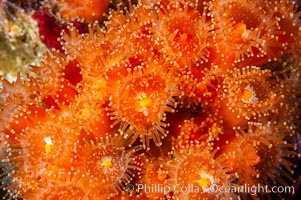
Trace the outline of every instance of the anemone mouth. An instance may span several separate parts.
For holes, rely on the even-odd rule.
[[[127,97],[133,97],[134,103],[130,104],[121,99],[119,103],[120,112],[122,116],[128,116],[124,119],[131,124],[135,124],[136,127],[143,127],[151,125],[152,123],[160,121],[160,117],[162,114],[157,115],[159,111],[162,106],[165,106],[164,100],[169,97],[164,97],[164,88],[166,87],[165,82],[160,76],[143,76],[127,83],[125,88],[121,91],[120,95]],[[153,107],[158,108],[157,112],[153,112]],[[127,113],[131,113],[131,115],[127,115]]]
[[[123,149],[117,148],[111,145],[107,145],[95,148],[91,151],[88,154],[85,161],[85,170],[88,175],[95,178],[97,180],[101,180],[106,185],[112,185],[117,184],[126,172],[129,160]]]
[[[201,178],[202,174],[203,171],[207,171],[208,170],[208,166],[204,166],[205,162],[203,161],[201,157],[194,155],[190,155],[182,161],[178,168],[177,175],[177,182],[182,184],[185,185],[194,183],[195,184]],[[195,164],[192,168],[191,165],[191,161],[194,160],[196,165]]]
[[[259,27],[261,23],[261,18],[259,15],[259,13],[255,13],[257,12],[249,6],[245,6],[248,4],[239,3],[241,2],[234,2],[236,1],[227,4],[224,4],[221,9],[227,10],[227,16],[224,17],[228,18],[234,24],[236,24],[241,23],[246,25],[246,29],[249,30],[253,30]]]

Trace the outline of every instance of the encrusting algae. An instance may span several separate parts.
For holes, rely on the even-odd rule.
[[[300,162],[300,151],[301,31],[300,13],[296,2],[287,0],[166,0],[143,0],[132,2],[91,0],[87,1],[75,1],[55,0],[43,4],[50,9],[42,8],[32,16],[38,21],[42,40],[50,50],[38,64],[30,67],[24,76],[18,75],[13,83],[1,77],[0,108],[0,187],[6,194],[1,199],[55,200],[144,199],[195,199],[297,199],[300,171],[297,167]],[[48,20],[51,25],[58,25],[52,35],[44,20]],[[254,192],[242,187],[260,187],[269,189]],[[275,186],[290,189],[285,192],[275,191]],[[49,14],[51,8],[56,14]]]

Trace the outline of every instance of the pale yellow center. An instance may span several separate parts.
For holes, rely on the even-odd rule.
[[[149,106],[152,102],[152,99],[148,97],[145,98],[140,101],[140,106],[143,107]]]
[[[233,28],[233,33],[234,33],[236,37],[243,37],[246,33],[247,32],[246,25],[242,23],[238,23],[234,25]]]
[[[112,161],[112,157],[103,157],[101,160],[101,165],[106,169],[111,168],[113,165]]]
[[[51,152],[52,146],[51,144],[45,144],[45,153],[48,154]]]
[[[242,100],[245,101],[250,101],[254,94],[254,92],[250,89],[245,89],[242,94]]]
[[[167,175],[165,173],[159,172],[158,175],[158,180],[161,181],[165,180]]]
[[[52,142],[51,138],[49,137],[45,137],[44,140],[45,144],[46,142],[45,147],[45,151],[46,155],[50,153],[52,148],[53,143]]]
[[[201,177],[199,181],[199,185],[204,188],[209,188],[211,185],[212,184],[210,178],[208,177]]]
[[[258,97],[257,99],[256,94],[252,86],[249,85],[245,87],[240,96],[241,100],[246,103],[251,103],[256,102],[258,101]]]

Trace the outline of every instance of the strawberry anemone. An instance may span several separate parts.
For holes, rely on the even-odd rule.
[[[235,69],[228,72],[224,77],[223,83],[220,89],[221,90],[220,97],[216,106],[220,108],[220,112],[224,117],[225,121],[233,126],[245,125],[246,121],[251,119],[256,120],[261,120],[265,121],[271,119],[272,115],[279,113],[275,106],[281,109],[284,96],[282,90],[283,86],[280,80],[272,76],[270,70],[262,70],[256,67],[246,67],[241,69]]]
[[[21,80],[19,76],[15,82],[11,83],[6,80],[2,80],[3,82],[3,87],[1,90],[2,94],[0,97],[0,123],[1,121],[0,129],[1,133],[5,134],[6,140],[11,142],[17,140],[20,133],[27,127],[35,126],[37,123],[45,117],[45,110],[42,102],[38,100],[36,91],[30,86],[32,84],[28,81]],[[13,86],[15,88],[13,91]]]
[[[99,74],[109,68],[118,64],[120,60],[124,58],[121,47],[123,43],[120,42],[117,44],[110,40],[107,40],[104,34],[106,31],[97,24],[92,24],[89,28],[89,32],[85,34],[80,34],[75,27],[69,27],[68,32],[63,32],[61,40],[64,50],[69,57],[74,60],[77,60],[82,69],[83,77],[89,77],[94,75]]]
[[[59,168],[63,171],[69,170],[68,164],[68,159],[72,154],[71,150],[78,134],[78,130],[69,124],[67,119],[62,117],[52,119],[51,116],[55,114],[49,112],[45,117],[49,118],[39,122],[33,127],[29,126],[24,129],[16,136],[16,140],[12,142],[5,142],[2,151],[2,155],[1,157],[3,165],[10,166],[11,170],[8,177],[12,177],[10,184],[6,182],[5,184],[9,193],[13,196],[17,197],[28,198],[32,195],[38,193],[37,188],[39,188],[48,181],[49,176],[55,176],[60,173],[55,169]]]
[[[218,63],[221,58],[226,68],[232,68],[234,64],[240,62],[244,64],[238,66],[244,66],[251,63],[254,65],[260,65],[264,63],[268,60],[271,60],[276,58],[282,54],[284,50],[289,47],[279,40],[286,35],[286,33],[279,24],[280,18],[275,16],[278,8],[278,6],[274,6],[267,1],[254,0],[250,1],[242,0],[244,1],[232,0],[222,0],[213,2],[213,9],[212,14],[214,27],[217,29],[214,34],[216,50],[220,55],[222,57],[216,57]],[[293,7],[289,6],[286,12],[294,12]],[[287,19],[292,23],[293,23],[293,19]],[[294,4],[284,1],[288,4]],[[294,28],[297,32],[297,27]]]
[[[148,63],[145,67],[145,69],[140,69],[136,70],[130,75],[119,80],[116,88],[114,88],[114,92],[110,99],[108,110],[112,120],[115,120],[113,126],[120,124],[119,128],[124,138],[128,138],[131,142],[132,145],[139,136],[145,148],[149,148],[149,141],[152,139],[157,146],[162,145],[161,140],[166,137],[167,133],[168,133],[166,129],[167,125],[164,121],[166,120],[166,112],[174,112],[177,105],[173,97],[178,95],[177,84],[177,80],[174,76],[173,71],[168,69],[170,65],[164,61],[155,60]]]
[[[181,67],[185,68],[190,66],[192,62],[203,62],[207,61],[208,53],[209,53],[207,49],[209,45],[208,37],[209,39],[212,26],[206,21],[207,9],[206,7],[201,14],[198,8],[197,3],[179,2],[175,2],[171,1],[168,6],[160,5],[162,4],[158,3],[155,8],[157,17],[156,18],[155,25],[152,29],[154,33],[155,40],[161,47],[160,52],[166,55],[169,59],[174,60],[179,62]]]
[[[76,110],[77,114],[75,117],[77,120],[79,127],[88,134],[91,134],[98,137],[108,135],[111,131],[112,133],[112,127],[111,129],[110,125],[112,122],[107,114],[105,110],[106,105],[106,101],[104,101],[102,95],[98,93],[100,93],[100,91],[96,91],[97,94],[95,96],[90,94],[88,97],[83,91],[80,96],[79,94],[72,105],[70,105],[70,109],[72,109]]]
[[[74,169],[73,173],[77,174],[81,174],[86,177],[84,184],[88,186],[91,190],[91,195],[108,197],[120,194],[125,188],[123,188],[133,180],[133,170],[139,170],[139,166],[136,161],[135,153],[140,150],[139,145],[133,148],[127,149],[124,147],[128,146],[128,141],[123,139],[119,134],[119,136],[111,135],[103,137],[94,137],[91,139],[87,139],[82,135],[80,139],[75,142],[73,148],[76,153],[71,160]]]
[[[216,196],[220,199],[230,199],[234,194],[230,192],[220,192],[213,189],[214,186],[225,187],[230,187],[233,176],[227,174],[228,170],[224,165],[224,159],[221,157],[216,157],[214,152],[212,152],[205,147],[205,148],[198,145],[191,145],[188,149],[184,149],[178,150],[174,152],[174,158],[165,164],[164,166],[168,173],[167,183],[171,185],[176,186],[174,193],[176,199],[214,199]],[[190,188],[188,191],[186,190],[189,186]]]
[[[83,19],[87,22],[91,23],[102,18],[103,15],[108,7],[109,3],[109,0],[101,0],[103,1],[95,0],[88,0],[82,1],[76,0],[72,1],[68,0],[56,0],[57,5],[58,4],[60,12],[62,17],[66,19],[70,19],[79,18]]]
[[[119,28],[119,32],[111,33],[109,39],[115,39],[111,37],[119,38],[123,38],[124,46],[127,47],[123,49],[124,53],[129,61],[128,63],[129,67],[134,68],[140,64],[149,60],[151,56],[153,59],[157,59],[159,55],[159,49],[160,47],[154,39],[153,35],[155,34],[154,29],[156,23],[154,18],[149,16],[154,16],[154,9],[149,6],[137,6],[133,8],[133,12],[126,16],[130,19],[126,21],[125,26]],[[145,15],[145,13],[149,13],[149,15]]]
[[[168,159],[163,159],[161,158],[157,159],[154,157],[150,159],[146,158],[143,164],[143,168],[141,174],[141,180],[139,180],[137,188],[139,188],[137,192],[142,195],[145,194],[145,196],[149,199],[160,199],[164,198],[165,195],[168,195],[169,191],[148,192],[148,190],[143,188],[142,190],[140,186],[138,186],[142,184],[146,186],[159,185],[159,184],[163,186],[161,187],[167,186],[166,181],[168,177],[168,172],[164,169],[164,165],[163,163]]]
[[[300,156],[296,151],[297,146],[293,141],[292,137],[290,136],[294,130],[289,126],[279,122],[280,123],[270,123],[266,124],[254,123],[250,123],[248,129],[244,130],[240,129],[236,130],[236,136],[233,140],[228,142],[225,146],[221,148],[221,153],[226,157],[225,165],[231,169],[230,173],[234,173],[238,175],[238,185],[248,184],[253,185],[266,185],[271,187],[277,184],[284,185],[288,185],[288,182],[293,181],[294,165],[290,160],[293,156]]]
[[[65,105],[70,104],[74,99],[77,93],[75,86],[69,81],[65,75],[65,71],[68,66],[72,66],[68,61],[63,54],[59,53],[59,51],[54,51],[47,54],[44,59],[39,66],[32,66],[31,69],[34,74],[33,77],[30,77],[32,84],[36,89],[35,91],[39,101],[44,104],[45,107],[52,107],[58,108],[58,104]]]

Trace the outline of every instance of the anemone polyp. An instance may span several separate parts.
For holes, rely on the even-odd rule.
[[[124,55],[121,50],[124,50],[120,46],[124,45],[119,43],[117,44],[113,41],[107,39],[104,34],[104,29],[97,24],[93,24],[89,26],[89,33],[85,34],[80,34],[76,28],[70,27],[67,32],[62,32],[62,37],[61,39],[64,51],[68,54],[69,58],[77,61],[81,67],[83,78],[88,80],[88,78],[95,78],[94,76],[97,74],[102,74],[99,72],[104,72],[111,67],[119,64],[120,60],[124,58]]]
[[[67,155],[69,156],[70,151],[68,150],[72,145],[76,136],[75,131],[77,130],[68,128],[62,124],[58,128],[57,124],[60,119],[59,117],[56,122],[49,120],[42,120],[33,125],[29,124],[14,135],[14,139],[5,141],[4,151],[6,152],[6,156],[1,157],[2,162],[11,168],[11,172],[8,172],[12,182],[9,184],[5,183],[5,187],[12,196],[24,198],[31,193],[35,193],[35,189],[40,187],[40,185],[45,179],[41,180],[44,175],[46,166],[59,166],[63,168],[67,165],[65,159]],[[68,133],[63,135],[64,141],[62,139],[61,133]],[[58,155],[60,155],[62,159],[57,159]],[[3,137],[9,138],[7,134]]]
[[[212,152],[205,147],[201,147],[197,145],[192,145],[187,149],[183,150],[183,149],[175,151],[174,154],[174,159],[171,160],[164,165],[165,168],[168,172],[168,177],[167,183],[174,185],[178,184],[180,187],[178,188],[184,187],[193,186],[194,190],[187,191],[179,190],[175,191],[175,195],[176,199],[210,199],[216,197],[228,199],[235,194],[230,193],[216,192],[211,190],[213,185],[217,185],[221,187],[229,187],[233,177],[227,174],[228,168],[223,165],[224,161],[222,157],[216,157],[214,152]]]
[[[1,80],[3,84],[0,90],[3,95],[0,96],[0,123],[1,121],[0,130],[1,132],[5,132],[6,136],[5,137],[10,141],[16,140],[16,138],[21,131],[28,126],[34,125],[36,120],[40,118],[42,120],[44,116],[45,111],[41,104],[36,98],[36,94],[31,86],[29,81],[25,81],[21,80],[19,74],[15,82],[11,83],[6,80]],[[15,86],[15,90],[11,89]]]
[[[275,55],[274,49],[279,48],[280,44],[278,35],[284,34],[279,29],[278,19],[274,16],[275,8],[266,2],[255,0],[249,1],[225,0],[220,1],[214,1],[212,14],[213,18],[213,23],[217,30],[214,34],[216,40],[220,40],[224,42],[217,42],[217,50],[223,54],[222,58],[217,59],[222,59],[227,62],[228,68],[230,63],[244,62],[244,65],[254,61],[262,64],[268,60],[276,58],[280,54]],[[231,45],[227,45],[227,40],[231,41]]]
[[[30,167],[35,166],[47,161],[47,160],[60,166],[65,166],[66,162],[65,158],[71,153],[69,149],[71,148],[76,139],[78,134],[76,129],[71,129],[61,124],[61,126],[57,126],[57,121],[52,121],[48,120],[40,123],[35,127],[25,129],[20,135],[19,140],[22,147],[23,151],[22,155],[24,155],[25,167]],[[65,133],[63,137],[64,141],[61,140],[62,138],[61,134]],[[61,159],[57,159],[59,154]],[[44,127],[42,132],[41,127]]]
[[[109,1],[110,0],[97,1],[99,0],[91,0],[81,1],[75,0],[77,1],[63,0],[56,0],[57,3],[60,10],[61,16],[66,19],[82,18],[83,19],[87,22],[93,22],[96,20],[101,19],[104,13],[108,7]]]
[[[114,195],[119,194],[124,188],[133,178],[131,170],[135,169],[135,153],[139,150],[139,146],[131,149],[125,149],[125,146],[127,146],[126,141],[122,137],[118,136],[108,136],[104,138],[95,138],[91,140],[87,140],[83,138],[79,140],[75,143],[74,149],[77,153],[77,156],[73,160],[78,162],[74,162],[73,164],[77,169],[76,173],[80,173],[87,177],[88,177],[85,182],[92,190],[98,194],[106,194],[108,197]]]
[[[51,168],[55,166],[60,166],[63,170],[67,165],[66,155],[70,156],[69,152],[70,145],[75,136],[74,132],[70,131],[69,129],[59,128],[49,122],[44,122],[34,127],[28,128],[22,132],[16,141],[12,143],[7,143],[6,148],[7,156],[3,158],[3,162],[9,164],[12,168],[12,172],[10,172],[12,180],[11,185],[5,186],[10,192],[14,196],[22,198],[25,198],[32,193],[38,193],[37,189],[49,179],[45,176],[48,174],[57,175],[53,170],[48,171],[47,168]],[[66,137],[64,142],[57,140],[61,138],[62,132],[67,133],[68,131],[72,132]],[[60,155],[62,159],[57,159],[58,155]],[[40,126],[44,127],[42,132]]]
[[[168,159],[158,159],[152,158],[154,159],[146,159],[143,163],[143,169],[141,173],[141,178],[138,183],[138,186],[143,184],[146,186],[158,185],[167,186],[166,181],[168,177],[168,173],[167,172],[164,168],[164,163]],[[150,199],[161,199],[165,197],[163,196],[169,195],[164,192],[165,191],[152,192],[148,192],[148,190],[144,190],[140,191],[137,191],[142,195],[144,195]]]
[[[293,181],[292,177],[294,172],[294,165],[289,161],[290,157],[298,156],[298,153],[294,151],[297,147],[290,135],[292,131],[290,127],[284,125],[285,123],[277,122],[272,123],[270,122],[266,124],[256,123],[249,123],[248,129],[244,130],[240,129],[236,131],[236,138],[233,140],[228,142],[222,149],[222,154],[226,157],[225,165],[231,169],[231,173],[235,173],[239,176],[237,183],[239,185],[247,183],[247,184],[254,185],[262,184],[271,187],[276,184],[284,185],[288,185],[288,182]]]
[[[64,104],[69,104],[74,98],[77,93],[74,85],[72,85],[68,79],[64,76],[64,72],[65,68],[68,64],[68,61],[66,60],[64,55],[57,51],[48,52],[43,61],[42,62],[43,67],[37,66],[31,66],[31,71],[38,77],[35,79],[31,78],[32,82],[34,80],[33,85],[35,85],[35,92],[38,100],[48,104],[49,107],[53,106],[57,106],[57,103]]]
[[[81,126],[83,131],[84,131],[88,134],[91,134],[95,136],[104,136],[109,134],[112,130],[110,126],[111,122],[105,110],[105,103],[103,95],[100,90],[96,90],[94,96],[93,94],[88,96],[83,91],[80,96],[79,94],[76,98],[74,102],[70,107],[70,108],[75,110],[79,113],[76,117],[77,121],[79,122],[79,126]]]
[[[252,137],[256,140],[260,141],[257,148],[258,150],[258,155],[260,156],[261,160],[256,167],[257,174],[256,178],[268,185],[270,179],[273,183],[277,182],[284,185],[288,184],[283,180],[293,181],[292,176],[294,172],[294,165],[288,160],[292,157],[296,156],[300,156],[296,151],[297,145],[294,140],[291,136],[294,130],[289,126],[285,126],[284,123],[279,122],[279,125],[277,123],[255,127],[252,131],[248,130],[254,135]],[[255,139],[259,137],[261,139]],[[281,177],[277,176],[281,175]]]
[[[154,33],[154,37],[159,39],[155,40],[162,42],[158,45],[162,46],[161,52],[165,54],[172,60],[176,60],[184,65],[190,65],[190,62],[194,62],[198,61],[203,62],[207,61],[208,53],[207,47],[209,46],[209,42],[208,38],[211,36],[212,28],[211,24],[206,21],[207,10],[204,9],[202,14],[198,9],[198,3],[194,2],[193,3],[183,2],[175,2],[171,1],[169,5],[165,7],[160,4],[154,8],[158,10],[155,15],[158,15],[155,25],[152,29]]]
[[[236,69],[229,72],[229,76],[224,76],[223,84],[222,89],[221,102],[223,102],[221,108],[221,113],[228,116],[224,120],[232,120],[232,123],[245,121],[251,119],[257,120],[264,117],[270,117],[272,113],[279,112],[273,107],[278,104],[280,109],[281,105],[281,102],[283,102],[284,94],[282,82],[278,78],[273,78],[270,70],[263,70],[257,67],[246,67],[242,69]]]
[[[145,148],[149,148],[149,140],[152,139],[157,146],[161,146],[161,141],[167,134],[165,120],[165,112],[174,112],[176,107],[176,103],[172,96],[178,96],[178,91],[176,87],[177,81],[176,77],[174,77],[173,70],[168,69],[169,64],[161,61],[152,61],[146,65],[145,69],[139,69],[133,72],[132,75],[122,78],[119,82],[112,95],[108,110],[112,110],[109,114],[114,121],[113,126],[121,122],[120,130],[125,138],[130,138],[132,144],[134,143],[137,137],[140,137]],[[152,67],[156,65],[156,69]]]

